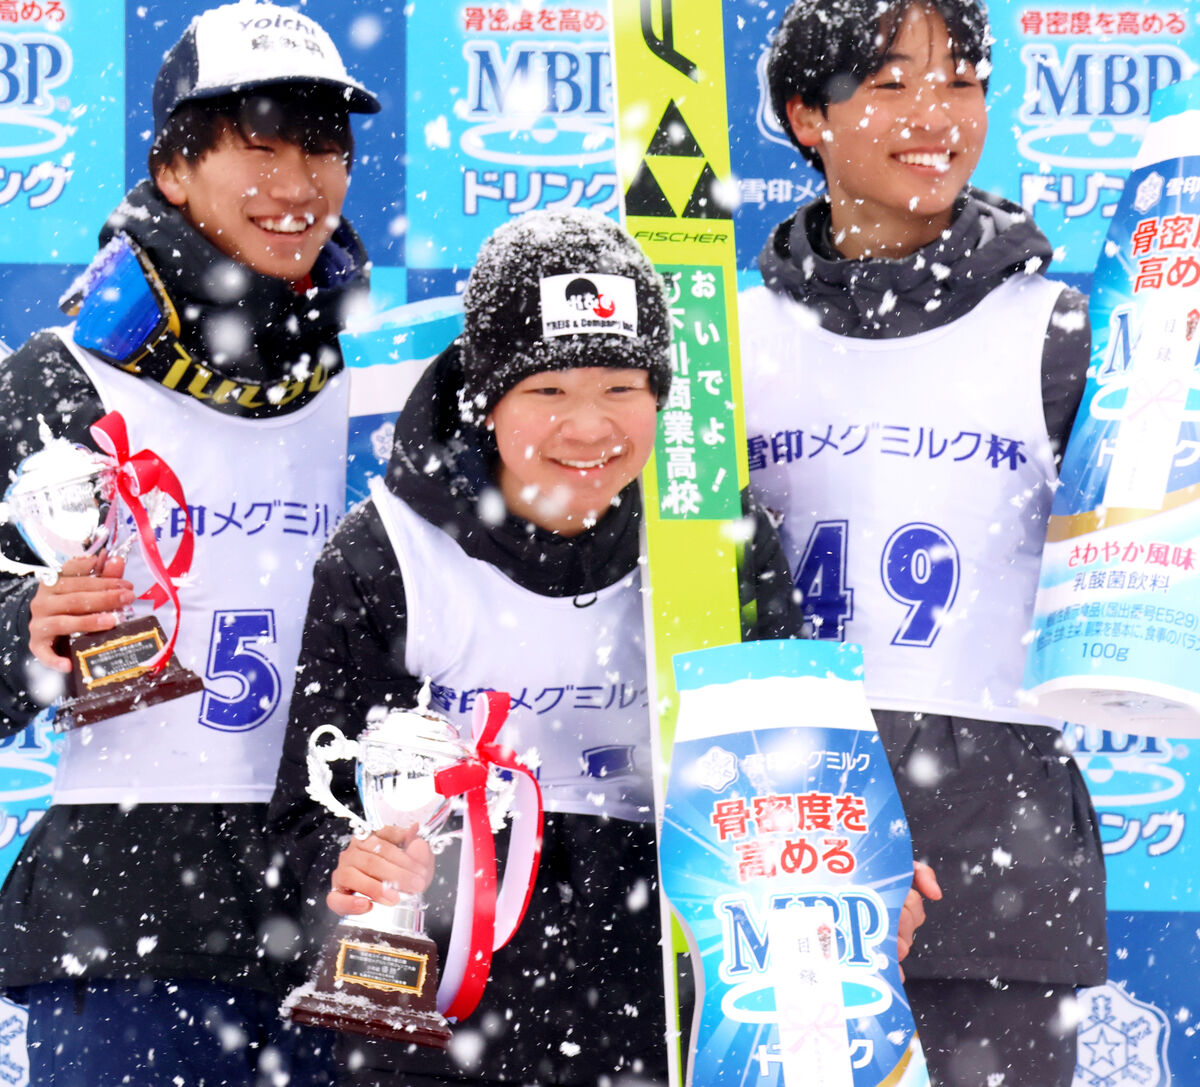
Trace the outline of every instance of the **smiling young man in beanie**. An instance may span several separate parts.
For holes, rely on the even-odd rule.
[[[428,869],[429,851],[394,827],[343,848],[345,825],[308,797],[305,752],[311,732],[326,723],[356,737],[374,705],[412,706],[424,676],[432,677],[435,705],[469,735],[473,699],[481,689],[510,691],[514,704],[500,740],[521,753],[535,747],[546,812],[542,858],[527,914],[511,943],[497,953],[481,1006],[457,1031],[450,1053],[348,1036],[347,1082],[404,1084],[498,1083],[576,1085],[665,1082],[666,1069],[639,551],[641,504],[636,479],[652,453],[657,412],[669,390],[670,319],[660,279],[629,235],[595,212],[532,213],[498,229],[484,244],[465,291],[465,333],[429,366],[398,420],[391,463],[369,499],[348,516],[318,561],[271,823],[303,881],[316,945],[337,914],[359,914]],[[744,602],[757,601],[757,619],[747,636],[780,637],[792,632],[789,582],[772,528],[755,513]],[[428,914],[432,937],[444,943],[458,859],[441,855]],[[338,763],[332,786],[343,803],[357,804],[350,763]]]
[[[378,101],[348,74],[328,34],[305,14],[268,4],[239,3],[199,14],[167,56],[155,84],[150,179],[133,188],[102,229],[100,253],[63,301],[72,324],[39,333],[0,366],[8,423],[0,432],[0,477],[40,447],[39,414],[55,435],[90,446],[89,426],[110,409],[123,413],[135,448],[151,448],[176,470],[193,515],[196,551],[182,598],[176,657],[204,681],[204,690],[85,726],[65,735],[51,808],[33,831],[0,896],[0,983],[28,1002],[32,1084],[252,1084],[281,1075],[292,1085],[329,1082],[326,1037],[281,1026],[275,1010],[292,928],[277,915],[272,891],[287,872],[268,851],[263,827],[290,695],[308,574],[324,537],[312,525],[334,522],[344,503],[346,391],[337,339],[349,305],[366,291],[366,254],[341,212],[353,148],[348,113],[376,111]],[[109,629],[151,580],[140,561],[72,559],[52,587],[28,578],[0,584],[0,733],[23,729],[47,696],[47,678],[69,670],[59,638]],[[5,553],[25,553],[15,533],[6,529]]]

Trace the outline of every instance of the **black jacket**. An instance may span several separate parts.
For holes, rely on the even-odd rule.
[[[17,986],[70,977],[190,977],[279,989],[274,966],[292,958],[294,929],[277,922],[275,895],[264,874],[277,866],[267,851],[263,804],[197,805],[142,804],[127,810],[111,805],[52,806],[32,832],[0,893],[0,985]],[[342,224],[314,267],[312,293],[300,295],[283,281],[254,273],[217,252],[147,181],[130,192],[99,235],[102,246],[119,230],[129,235],[150,258],[183,322],[179,338],[191,353],[223,375],[257,383],[281,378],[318,351],[333,370],[341,366],[336,337],[347,302],[367,288],[365,252],[349,224]],[[87,428],[105,412],[95,389],[55,333],[41,332],[0,363],[0,403],[4,403],[4,425],[0,427],[0,480],[40,446],[36,419],[42,413],[55,434],[94,448]],[[23,730],[40,707],[31,686],[28,634],[29,602],[37,588],[33,577],[0,582],[0,736]],[[222,355],[210,346],[209,330],[232,318],[254,330],[240,356]],[[0,534],[5,554],[31,558],[15,532],[7,526]],[[203,456],[204,434],[195,434],[197,456]]]
[[[1107,971],[1105,881],[1098,825],[1083,778],[1053,729],[928,714],[873,711],[908,816],[917,858],[933,864],[945,893],[942,902],[926,903],[927,917],[903,966],[913,978],[992,978],[1079,985],[1101,984]],[[812,309],[825,329],[842,336],[873,339],[903,337],[939,327],[961,317],[1010,276],[1048,270],[1051,245],[1022,208],[971,188],[960,196],[952,226],[942,237],[901,260],[840,258],[831,241],[829,203],[822,198],[774,229],[758,259],[767,286]],[[1042,398],[1048,433],[1061,456],[1083,393],[1091,350],[1085,297],[1064,288],[1045,333],[1042,363]]]
[[[482,1029],[488,1035],[480,1066],[464,1069],[439,1053],[399,1046],[364,1046],[367,1062],[437,1077],[439,1082],[480,1079],[583,1084],[634,1072],[665,1081],[654,825],[548,813],[539,876],[530,909],[513,942],[497,954],[483,1004],[461,1030]],[[401,574],[375,505],[368,501],[351,512],[318,560],[288,731],[270,818],[279,850],[290,858],[304,884],[304,925],[313,935],[328,931],[333,917],[323,904],[333,866],[345,839],[345,826],[306,797],[305,751],[310,732],[326,722],[356,736],[373,704],[412,705],[420,682],[405,669],[406,604]],[[510,515],[497,525],[481,518],[476,504],[492,478],[494,446],[487,432],[460,423],[457,407],[461,375],[456,345],[430,364],[398,420],[386,484],[413,509],[454,538],[468,554],[491,564],[524,588],[545,596],[576,597],[583,606],[591,593],[624,578],[638,563],[641,510],[636,483],[622,492],[618,503],[593,528],[566,539]],[[777,538],[764,516],[754,509],[756,532],[748,554],[743,600],[748,637],[785,637],[796,633],[789,580]],[[458,871],[455,858],[440,857],[430,916],[448,918],[452,893],[444,874]],[[357,806],[348,762],[335,764],[334,791],[345,802]],[[434,919],[429,930],[439,942],[448,934]]]
[[[1014,275],[1047,271],[1053,258],[1050,243],[1022,208],[999,197],[969,188],[959,199],[953,224],[943,237],[904,259],[846,260],[836,252],[830,239],[830,209],[826,199],[810,204],[773,230],[757,261],[767,286],[811,308],[828,331],[848,337],[874,339],[908,336],[945,325],[968,312],[1002,282]],[[1071,288],[1063,290],[1045,335],[1042,370],[1043,401],[1049,434],[1056,452],[1061,456],[1083,394],[1091,348],[1086,297]]]

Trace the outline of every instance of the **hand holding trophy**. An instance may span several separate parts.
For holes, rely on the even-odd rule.
[[[450,838],[441,831],[455,806],[462,810],[464,826],[453,934],[440,989],[437,949],[424,930],[425,905],[421,893],[401,894],[393,907],[375,903],[367,913],[344,917],[322,952],[313,975],[287,997],[282,1012],[296,1021],[445,1049],[451,1039],[446,1017],[462,1020],[477,1006],[490,970],[492,951],[504,946],[518,926],[531,893],[540,850],[542,809],[536,778],[494,739],[509,710],[509,695],[488,691],[476,702],[473,744],[463,743],[451,722],[429,710],[427,683],[414,710],[379,711],[370,718],[360,740],[349,740],[331,724],[316,729],[309,739],[309,794],[333,813],[348,820],[360,839],[388,827],[416,827],[437,854]],[[330,762],[355,758],[358,790],[365,820],[333,796]],[[498,892],[493,833],[502,824],[510,802],[515,817],[504,881]]]
[[[0,570],[20,575],[35,574],[46,584],[53,584],[68,561],[79,557],[124,555],[136,538],[157,583],[142,595],[156,606],[170,599],[178,615],[179,603],[174,581],[189,569],[192,551],[192,531],[182,487],[171,469],[147,449],[131,454],[123,417],[114,411],[92,426],[92,434],[104,454],[53,436],[43,419],[38,417],[43,448],[24,458],[0,505],[0,524],[13,523],[43,565],[21,562],[0,554]],[[67,649],[72,664],[67,693],[55,716],[55,729],[62,731],[201,690],[201,680],[174,659],[175,630],[168,639],[157,619],[149,616],[127,619],[103,633],[73,635]],[[185,532],[170,564],[163,563],[146,500],[149,496],[169,498],[185,512]],[[124,503],[136,525],[136,533],[118,542],[119,510]]]

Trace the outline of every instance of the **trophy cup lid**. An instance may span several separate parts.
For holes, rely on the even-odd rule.
[[[402,747],[410,751],[448,758],[454,761],[467,753],[455,726],[447,719],[429,708],[430,694],[430,683],[427,678],[418,695],[417,706],[411,709],[376,707],[370,711],[364,732],[359,738],[362,743],[376,743],[392,747]]]
[[[65,484],[86,480],[111,469],[111,460],[88,448],[52,434],[43,419],[39,414],[39,434],[43,443],[43,448],[27,456],[22,462],[5,495],[6,500],[12,501],[28,495],[61,488]]]

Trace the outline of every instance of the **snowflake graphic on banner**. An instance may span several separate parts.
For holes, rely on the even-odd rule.
[[[1143,214],[1158,203],[1161,197],[1164,186],[1164,178],[1155,171],[1145,178],[1138,187],[1135,195],[1134,204],[1134,209]]]
[[[1135,1000],[1120,986],[1111,982],[1105,986],[1081,991],[1079,996],[1084,1012],[1078,1031],[1078,1058],[1073,1087],[1162,1087],[1171,1082],[1165,1054],[1170,1024],[1158,1007]]]
[[[5,1087],[28,1087],[28,1063],[25,1049],[26,1031],[26,1013],[23,1009],[4,998],[0,998],[0,1086]]]
[[[738,777],[737,762],[736,757],[730,752],[718,746],[712,746],[697,762],[700,784],[715,793],[721,792]]]

